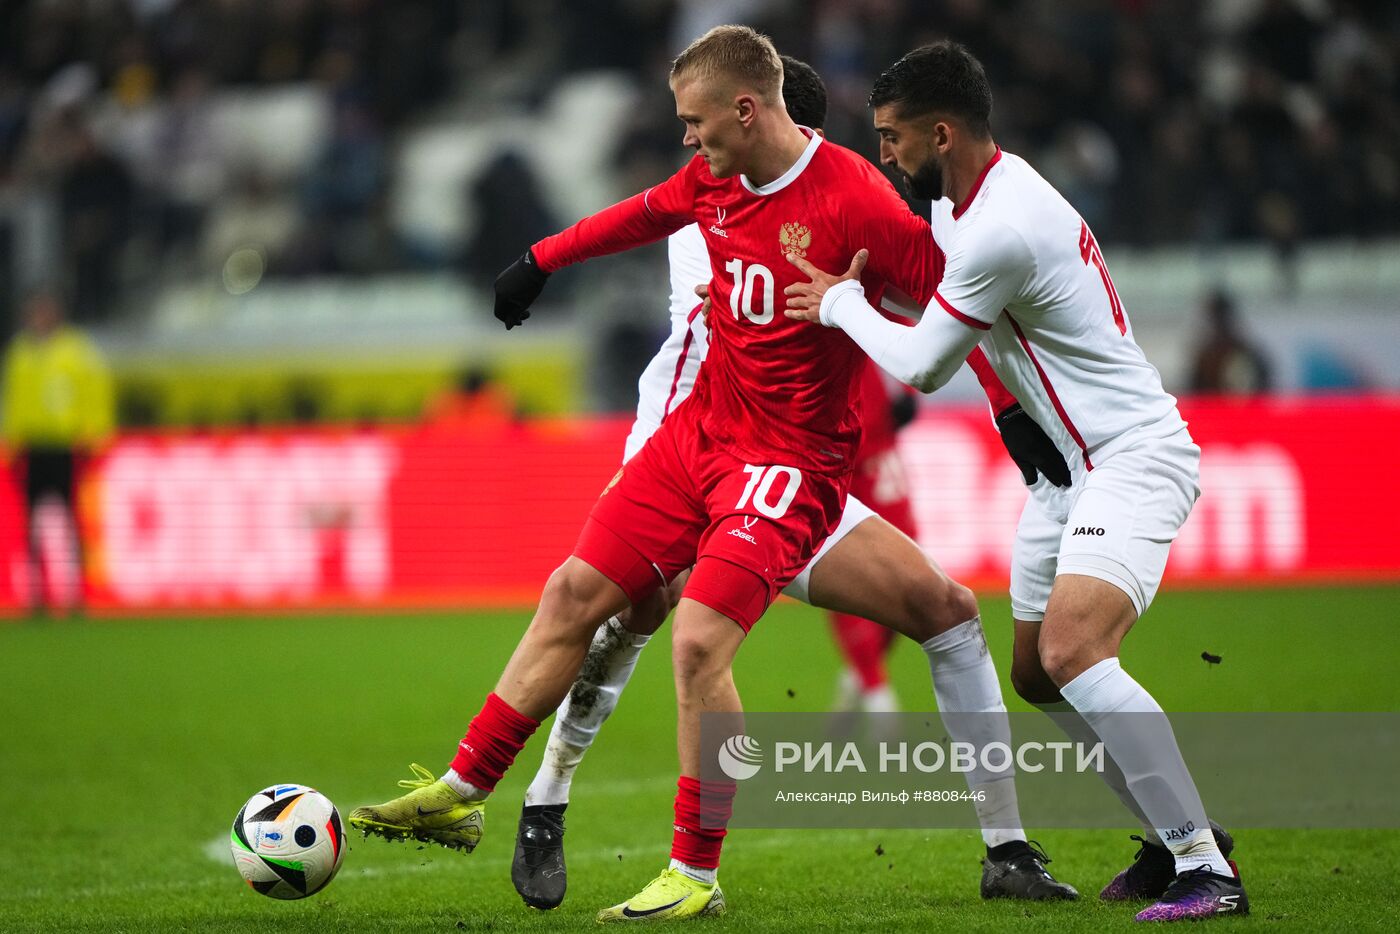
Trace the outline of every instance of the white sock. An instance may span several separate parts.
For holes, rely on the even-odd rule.
[[[1201,799],[1182,757],[1168,718],[1148,692],[1121,668],[1118,658],[1104,659],[1062,687],[1061,692],[1094,731],[1124,775],[1127,788],[1174,857],[1178,873],[1204,865],[1220,875],[1233,875],[1215,843]]]
[[[651,635],[638,635],[627,630],[615,616],[600,625],[595,634],[577,679],[556,713],[541,764],[525,795],[525,805],[567,804],[574,773],[604,722],[614,710],[621,693],[630,678],[642,649]]]
[[[1011,732],[994,664],[986,644],[979,616],[928,639],[922,646],[929,659],[935,694],[945,728],[953,741],[970,743],[979,750],[994,742],[1004,743],[1010,749]],[[967,773],[967,781],[982,828],[984,843],[989,847],[1027,839],[1020,818],[1014,779],[1014,767],[1002,772],[990,772],[982,767],[980,754],[978,767]]]
[[[1009,842],[1026,840],[1026,835],[1021,825],[1015,779],[1012,775],[994,781],[976,782],[969,778],[968,785],[975,795],[973,803],[982,828],[982,837],[986,846],[990,848]]]
[[[489,792],[481,789],[464,779],[453,769],[449,767],[447,771],[441,778],[446,784],[467,800],[472,801],[482,800],[488,797]]]
[[[1061,700],[1053,703],[1035,705],[1048,716],[1073,741],[1086,747],[1092,747],[1099,742],[1099,738],[1093,729],[1068,701]],[[1102,779],[1134,816],[1142,828],[1147,842],[1161,844],[1158,834],[1129,790],[1124,774],[1110,754],[1104,758],[1104,770],[1101,774]]]
[[[675,869],[690,878],[703,884],[714,885],[717,881],[717,868],[708,869],[695,867],[673,858],[670,862],[670,868]]]
[[[877,687],[861,691],[860,700],[861,709],[867,713],[893,713],[899,710],[898,702],[891,686],[886,683]]]

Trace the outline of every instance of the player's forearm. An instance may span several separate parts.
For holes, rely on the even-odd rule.
[[[541,270],[548,273],[590,258],[620,252],[657,241],[678,230],[691,220],[655,214],[647,205],[646,194],[642,193],[622,201],[580,221],[567,229],[533,244],[532,251]]]
[[[829,289],[821,302],[821,323],[841,328],[880,366],[894,377],[925,392],[932,392],[944,385],[964,362],[977,342],[978,333],[937,310],[925,314],[918,324],[911,328],[887,320],[865,301],[864,292],[857,281],[849,280]]]

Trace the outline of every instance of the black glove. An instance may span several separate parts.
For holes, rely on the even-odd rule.
[[[499,274],[494,282],[495,298],[494,314],[496,318],[505,324],[507,330],[522,324],[530,316],[529,307],[541,293],[549,275],[540,269],[531,251],[527,250],[522,257]]]
[[[898,431],[913,421],[917,414],[918,405],[915,396],[911,393],[899,391],[894,399],[890,401],[890,416],[893,429]]]
[[[999,412],[995,417],[995,422],[1007,451],[1020,469],[1027,486],[1035,483],[1038,471],[1057,487],[1067,487],[1071,485],[1071,475],[1065,459],[1053,442],[1043,430],[1017,403]]]

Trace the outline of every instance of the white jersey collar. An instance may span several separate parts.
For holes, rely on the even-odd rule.
[[[1001,161],[1003,153],[998,145],[994,154],[984,166],[962,202],[952,208],[951,217],[956,221],[967,211],[981,190],[988,175],[994,167]]]
[[[798,128],[811,136],[806,147],[795,163],[785,172],[775,180],[762,186],[754,186],[748,178],[741,174],[739,178],[744,187],[753,194],[764,196],[776,193],[795,181],[810,162],[822,141],[821,135],[804,126]]]

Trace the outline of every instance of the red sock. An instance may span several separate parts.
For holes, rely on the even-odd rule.
[[[705,869],[717,869],[727,823],[731,816],[738,783],[730,781],[705,781],[682,775],[678,781],[678,791],[675,801],[675,820],[671,857],[690,866]]]
[[[520,750],[540,723],[519,713],[493,692],[489,695],[480,712],[471,722],[450,767],[464,780],[485,791],[491,791],[509,767]]]
[[[891,642],[892,631],[867,619],[840,613],[831,613],[830,617],[834,636],[845,660],[857,674],[862,690],[867,691],[880,687],[888,681],[884,660]]]

